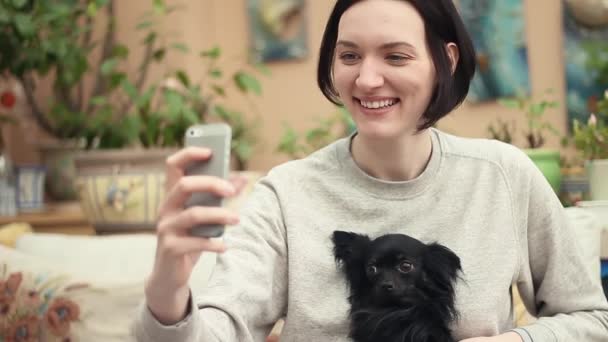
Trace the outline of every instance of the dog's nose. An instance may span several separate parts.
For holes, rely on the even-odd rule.
[[[394,285],[392,283],[388,282],[382,284],[382,289],[386,291],[392,291],[394,289]]]

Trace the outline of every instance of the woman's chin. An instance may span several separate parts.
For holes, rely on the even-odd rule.
[[[364,123],[357,125],[357,134],[366,139],[382,140],[396,138],[399,134],[399,133],[394,124],[390,125],[386,123],[377,123]]]

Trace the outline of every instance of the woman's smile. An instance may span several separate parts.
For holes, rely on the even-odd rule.
[[[400,102],[399,98],[389,97],[360,97],[362,98],[353,97],[353,101],[356,105],[357,109],[363,114],[367,116],[378,117],[388,113],[394,110],[398,106]]]

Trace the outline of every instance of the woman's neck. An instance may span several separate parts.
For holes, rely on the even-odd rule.
[[[430,159],[432,150],[431,130],[427,129],[415,135],[405,136],[397,140],[368,140],[357,134],[353,139],[351,148],[351,152],[356,163],[362,170],[371,176],[380,179],[390,181],[405,181],[413,179],[419,176],[425,169]]]

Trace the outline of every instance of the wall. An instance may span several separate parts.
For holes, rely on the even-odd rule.
[[[283,131],[283,124],[287,123],[302,131],[314,125],[316,118],[333,113],[334,107],[322,95],[316,85],[316,73],[317,51],[327,17],[331,9],[333,1],[308,1],[307,16],[309,55],[305,59],[270,64],[271,76],[261,76],[265,96],[253,98],[256,110],[247,112],[259,120],[261,128],[258,133],[261,140],[250,163],[249,169],[265,170],[285,160],[286,157],[274,152]],[[560,107],[549,111],[547,117],[553,125],[563,132],[567,126],[564,105],[565,94],[564,67],[562,55],[561,1],[551,0],[524,0],[529,59],[531,87],[534,95],[541,95],[546,88],[556,89],[555,98],[561,103]],[[196,51],[217,43],[222,47],[228,62],[224,67],[229,70],[243,63],[249,39],[246,8],[247,1],[227,0],[187,1],[187,11],[180,11],[167,21],[165,28],[179,34]],[[439,127],[449,132],[471,137],[485,137],[488,124],[499,117],[516,119],[517,126],[524,128],[525,122],[521,116],[492,102],[474,105],[466,103],[439,123]],[[137,17],[147,8],[149,1],[117,1],[118,27],[118,38],[129,45],[135,58],[142,53],[138,49],[140,34],[133,30]],[[173,54],[170,58],[170,64],[183,66],[193,75],[205,73],[196,55],[184,56]],[[234,106],[244,110],[252,109],[249,104],[235,101]],[[547,145],[551,147],[559,147],[559,138],[550,138]],[[13,143],[13,149],[24,150],[23,143]],[[519,132],[515,143],[523,146],[523,138]],[[15,153],[21,157],[32,154],[28,153]],[[182,1],[172,0],[169,3],[186,3]],[[158,69],[153,75],[160,75]]]

